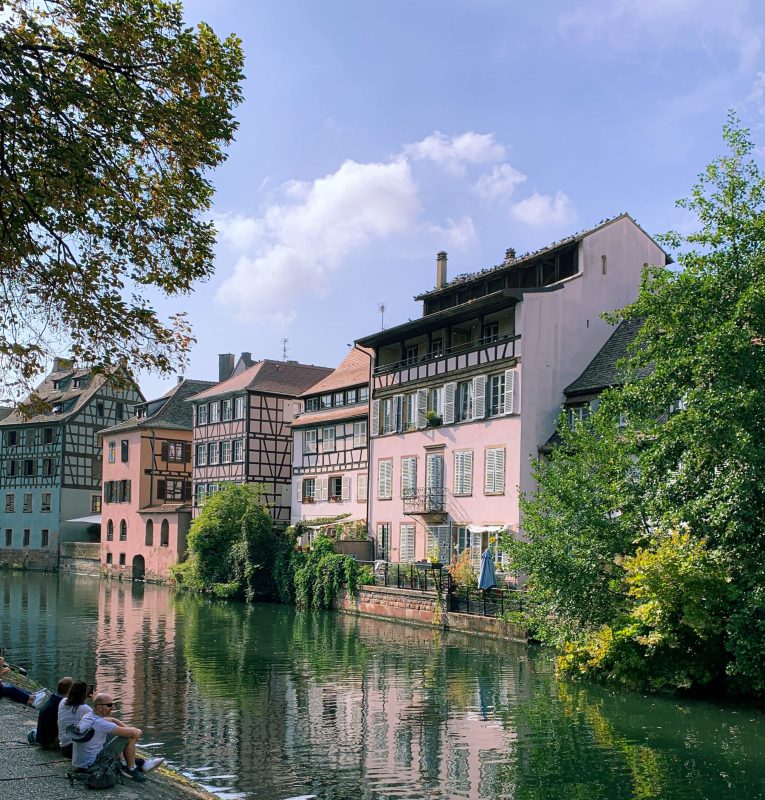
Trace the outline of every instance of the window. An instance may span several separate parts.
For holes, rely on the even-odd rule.
[[[113,541],[114,537],[114,525],[111,519],[107,523],[107,531],[106,535],[107,541]]]
[[[575,407],[571,407],[566,410],[567,423],[570,429],[573,430],[577,424],[582,422],[590,416],[590,406],[588,404]]]
[[[392,483],[393,459],[383,459],[378,462],[378,499],[392,499]]]
[[[224,422],[232,419],[233,410],[232,405],[232,399],[227,399],[222,401],[222,419]]]
[[[322,409],[331,408],[332,404],[332,394],[326,394],[321,396],[320,404]]]
[[[365,447],[367,443],[367,424],[366,420],[358,421],[353,424],[353,447],[358,448]]]
[[[342,498],[343,479],[339,476],[333,476],[329,478],[329,498],[330,502],[339,502]]]
[[[49,477],[55,475],[55,460],[51,458],[43,458],[43,475]],[[98,477],[100,480],[100,473]]]
[[[23,529],[23,540],[22,547],[30,547],[31,529]]]
[[[460,495],[464,496],[472,494],[473,468],[473,450],[465,450],[454,452],[454,495]]]
[[[25,513],[32,513],[32,493],[23,493],[23,504],[22,511]]]
[[[489,376],[487,383],[488,416],[497,416],[505,413],[505,375],[503,374]]]
[[[433,359],[438,357],[443,354],[443,341],[441,337],[435,337],[431,340],[429,348],[429,358]]]
[[[317,453],[317,429],[308,429],[303,432],[304,442],[304,454],[312,454]]]
[[[417,484],[417,457],[405,457],[401,459],[401,498],[412,498],[416,496]]]
[[[208,418],[210,424],[217,423],[220,421],[220,402],[216,401],[209,404],[209,414]]]
[[[239,439],[240,440],[234,440],[233,445],[233,460],[235,463],[239,463],[243,462],[244,458],[244,444],[243,440]]]
[[[96,411],[96,416],[100,417],[104,417],[104,403],[102,400],[98,400],[95,405]]]
[[[202,404],[197,406],[196,411],[197,416],[197,420],[196,424],[199,426],[202,425],[206,425],[208,422],[208,408],[207,404]]]
[[[402,562],[413,562],[415,559],[415,525],[406,524],[400,526],[400,539],[399,560]]]
[[[231,441],[222,441],[220,444],[220,462],[223,464],[231,462]]]
[[[356,404],[358,401],[358,391],[355,389],[351,389],[346,391],[346,404]]]
[[[49,513],[51,510],[51,502],[52,498],[50,493],[43,493],[41,496],[41,513]],[[96,495],[99,501],[99,512],[100,510],[100,495]],[[93,510],[91,504],[91,511]]]
[[[102,509],[102,499],[101,495],[91,495],[91,513],[100,513]]]
[[[17,446],[18,440],[18,432],[14,430],[10,430],[5,433],[6,443],[7,447],[13,447]]]
[[[46,548],[49,546],[49,529],[41,529],[41,547]]]
[[[15,494],[11,493],[7,493],[5,496],[5,513],[15,513]]]
[[[145,546],[153,546],[153,529],[154,525],[152,520],[148,520],[146,523],[145,534]]]
[[[130,502],[131,496],[131,480],[122,480],[115,482],[117,486],[117,497],[116,502],[121,503]]]
[[[180,441],[168,441],[162,443],[161,452],[163,460],[169,463],[186,463],[190,458],[188,447],[188,443]]]
[[[303,480],[302,485],[302,502],[307,503],[313,503],[315,500],[315,478],[308,478]]]
[[[12,547],[12,541],[13,533],[12,529],[8,528],[5,531],[5,547],[9,548]]]
[[[305,411],[315,411],[319,409],[319,398],[317,397],[306,398],[305,405]]]
[[[404,350],[404,357],[403,361],[405,366],[409,365],[413,365],[417,363],[419,359],[419,344],[414,343],[406,346]]]
[[[454,421],[458,422],[472,419],[473,407],[473,385],[472,381],[462,381],[457,384],[455,395]]]
[[[119,556],[119,565],[121,566],[125,566],[126,562],[126,557],[125,553],[120,553]]]
[[[487,448],[485,452],[485,485],[484,490],[486,494],[503,494],[505,490],[505,448]]]
[[[470,533],[467,526],[459,526],[456,528],[455,547],[455,555],[458,559],[460,555],[465,549],[470,548]]]
[[[116,442],[112,441],[108,445],[108,463],[113,464],[116,460]]]
[[[443,418],[443,387],[433,387],[428,390],[427,411],[430,411]]]
[[[116,407],[115,416],[118,421],[122,420],[124,415],[124,404],[120,401],[116,401]]]
[[[390,523],[377,523],[377,535],[376,539],[377,551],[376,559],[388,561],[390,554],[390,536],[391,528]]]
[[[169,547],[169,524],[167,519],[164,519],[161,524],[160,535],[160,547]]]
[[[607,256],[602,254],[601,259],[601,270],[603,275],[607,275]]]
[[[195,487],[195,504],[197,507],[201,507],[204,501],[206,494],[206,488],[204,484],[197,484]]]
[[[111,552],[106,553],[106,563],[110,566],[113,562],[113,557]]]
[[[121,463],[127,463],[129,459],[129,440],[123,439],[121,442]]]
[[[127,541],[127,524],[124,519],[120,521],[120,530],[119,537],[120,541]]]
[[[321,444],[321,452],[333,452],[335,449],[335,426],[327,427],[322,429]]]
[[[191,490],[190,483],[183,480],[175,479],[168,479],[166,480],[158,480],[157,485],[157,497],[168,502],[182,502],[183,500],[190,499],[190,494]]]
[[[36,461],[29,459],[24,460],[24,476],[31,476],[35,475],[35,471]]]
[[[51,444],[53,441],[53,429],[49,427],[43,429],[43,444]]]
[[[499,322],[495,321],[484,325],[482,331],[482,343],[488,343],[499,341]]]
[[[208,462],[210,465],[214,465],[218,463],[219,457],[219,451],[218,442],[210,442],[208,445]]]
[[[359,388],[359,402],[368,402],[369,398],[369,388],[366,386]]]
[[[333,404],[336,408],[344,405],[345,395],[344,397],[344,392],[335,392],[333,399]]]
[[[362,474],[357,474],[357,501],[367,501],[367,485],[368,477],[366,473]]]
[[[235,419],[245,419],[245,410],[246,396],[239,396],[234,399],[234,413]]]
[[[217,492],[218,490],[218,485],[213,483],[209,483],[211,484],[207,484],[207,488],[206,490],[207,496],[211,496]]]
[[[207,463],[207,448],[204,443],[196,444],[196,466],[205,466]]]

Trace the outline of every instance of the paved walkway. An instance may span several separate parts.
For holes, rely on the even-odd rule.
[[[37,711],[3,698],[0,702],[0,799],[5,800],[91,800],[114,798],[118,800],[191,800],[197,799],[214,800],[213,796],[195,788],[177,782],[169,772],[161,769],[148,774],[146,783],[138,784],[126,777],[123,785],[118,784],[114,790],[91,791],[80,783],[70,786],[66,773],[71,763],[57,752],[47,751],[29,745],[26,740],[27,732],[36,725]]]

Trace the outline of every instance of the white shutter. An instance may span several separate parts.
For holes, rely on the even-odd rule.
[[[358,474],[357,477],[357,501],[367,501],[367,474]]]
[[[415,560],[415,525],[401,525],[400,529],[399,558],[401,562],[410,562]]]
[[[317,485],[318,489],[316,493],[318,494],[318,500],[324,502],[328,501],[328,476],[317,478]]]
[[[427,552],[429,556],[434,550],[437,551],[438,560],[444,563],[449,563],[451,559],[451,544],[450,525],[442,525],[428,526],[427,537]]]
[[[486,376],[481,376],[473,377],[473,419],[481,419],[485,417],[486,380]]]
[[[415,496],[417,480],[416,473],[417,461],[416,457],[406,457],[401,459],[401,494],[402,498],[410,498]]]
[[[372,404],[371,427],[370,436],[377,436],[379,433],[380,407],[380,399],[375,399]]]
[[[485,451],[485,481],[484,492],[489,494],[494,492],[494,478],[496,467],[496,449],[492,448]]]
[[[378,462],[378,497],[381,499],[390,499],[392,496],[392,460],[386,459]]]
[[[485,493],[492,494],[499,494],[504,493],[505,475],[505,448],[490,448],[486,450],[485,475]]]
[[[350,489],[351,491],[350,482],[350,477],[342,476],[341,499],[344,501],[350,501]]]
[[[471,564],[475,567],[479,567],[481,559],[481,533],[470,533],[470,546],[471,550],[470,557]]]
[[[428,389],[418,389],[416,395],[416,409],[415,426],[418,428],[424,428],[427,423],[427,411]]]
[[[456,387],[456,382],[449,382],[443,388],[443,420],[444,424],[452,424],[454,421],[454,403]]]
[[[505,448],[497,448],[495,460],[496,465],[495,468],[494,491],[498,493],[504,493],[505,489]]]
[[[466,495],[470,495],[472,491],[473,451],[459,451],[455,453],[455,467],[454,490],[455,494]]]
[[[510,369],[505,371],[505,387],[504,410],[504,414],[516,414],[520,413],[520,400],[519,391],[520,387],[519,372],[517,369]]]

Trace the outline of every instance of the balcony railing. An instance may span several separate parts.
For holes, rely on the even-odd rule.
[[[406,358],[396,362],[376,366],[373,371],[373,375],[380,375],[425,364],[449,357],[489,347],[509,343],[513,344],[510,352],[505,357],[515,357],[515,343],[522,337],[518,334],[504,336],[488,337],[443,349],[438,352],[429,352],[421,358]]]
[[[442,488],[426,488],[407,493],[402,496],[403,506],[403,513],[406,515],[416,515],[445,514],[447,511],[447,490]]]

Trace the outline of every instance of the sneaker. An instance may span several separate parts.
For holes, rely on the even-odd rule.
[[[142,765],[140,765],[141,771],[145,773],[151,771],[155,769],[164,763],[165,759],[162,757],[158,757],[154,758],[151,758],[144,760]]]
[[[137,766],[132,769],[127,769],[126,772],[127,775],[137,782],[145,782],[147,779],[139,769]]]
[[[48,693],[46,689],[42,689],[32,695],[33,699],[33,703],[32,704],[35,709],[39,709],[43,706],[47,699]]]

